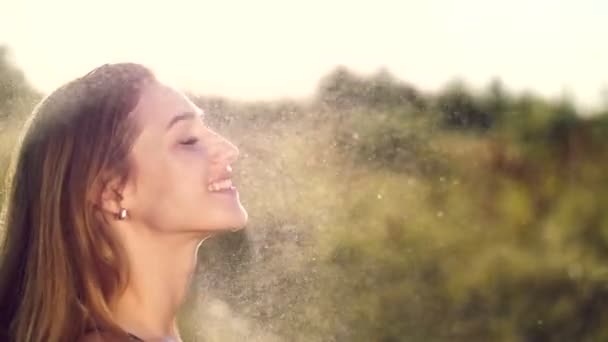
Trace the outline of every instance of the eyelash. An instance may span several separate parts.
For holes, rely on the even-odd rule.
[[[193,138],[188,138],[187,140],[180,142],[180,144],[185,145],[193,145],[197,143],[198,142],[198,138],[192,137]]]

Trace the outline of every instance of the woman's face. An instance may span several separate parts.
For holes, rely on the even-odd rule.
[[[203,112],[183,94],[173,88],[158,82],[154,82],[147,85],[142,92],[139,102],[131,115],[138,125],[141,131],[134,143],[131,155],[132,169],[122,195],[123,199],[121,205],[129,211],[129,220],[163,232],[213,232],[230,229],[240,228],[246,224],[248,215],[240,202],[238,193],[235,187],[231,185],[231,163],[237,159],[239,152],[237,148],[227,140],[206,126]]]

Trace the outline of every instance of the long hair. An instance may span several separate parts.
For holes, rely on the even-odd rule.
[[[110,176],[127,177],[130,165],[129,152],[139,129],[130,115],[139,100],[142,87],[155,79],[151,71],[139,64],[122,63],[103,65],[57,89],[38,104],[27,122],[8,170],[4,208],[0,216],[0,225],[3,229],[0,251],[0,340],[36,342],[47,341],[75,341],[92,328],[124,333],[113,319],[110,310],[111,304],[125,287],[128,278],[124,250],[104,226],[104,220],[100,219],[97,196]]]

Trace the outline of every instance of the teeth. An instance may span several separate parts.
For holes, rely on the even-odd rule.
[[[214,182],[209,185],[208,188],[209,191],[218,191],[222,190],[229,189],[232,187],[232,181],[229,179],[225,179],[225,180]]]

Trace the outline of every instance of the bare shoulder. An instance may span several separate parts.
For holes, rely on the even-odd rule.
[[[130,340],[124,336],[120,336],[110,332],[93,332],[88,334],[81,337],[77,342],[127,342]]]

